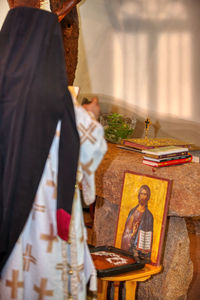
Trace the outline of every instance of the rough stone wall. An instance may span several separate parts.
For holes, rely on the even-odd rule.
[[[146,282],[142,282],[138,284],[138,291],[137,289],[138,300],[150,299],[153,300],[187,300],[187,292],[191,281],[193,276],[193,266],[192,262],[190,258],[190,251],[189,246],[190,244],[186,224],[184,218],[176,217],[170,217],[168,220],[168,225],[166,242],[164,248],[163,267],[163,271],[159,274],[154,276]]]
[[[110,245],[114,246],[115,242],[115,240],[116,226],[112,226],[117,223],[116,222],[116,218],[118,215],[118,205],[114,204],[107,200],[103,198],[97,196],[96,201],[94,220],[94,224],[92,241],[94,245],[99,246]]]

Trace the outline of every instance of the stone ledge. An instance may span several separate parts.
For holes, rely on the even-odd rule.
[[[175,166],[165,167],[156,169],[142,164],[142,154],[138,153],[119,149],[113,144],[108,144],[108,151],[103,160],[96,173],[96,194],[101,197],[116,205],[119,205],[120,201],[123,179],[125,169],[126,170],[165,178],[173,180],[172,191],[170,198],[168,216],[179,216],[183,217],[200,216],[200,164],[196,163],[191,163]]]

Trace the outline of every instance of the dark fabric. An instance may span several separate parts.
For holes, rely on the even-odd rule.
[[[24,7],[18,7],[9,11],[0,33],[0,210],[0,218],[0,267],[2,268],[22,231],[31,209],[55,132],[58,121],[62,119],[59,153],[58,188],[58,207],[62,208],[71,214],[71,210],[74,191],[79,150],[79,138],[76,126],[72,100],[67,87],[67,81],[65,69],[64,51],[60,27],[56,15],[39,9]]]

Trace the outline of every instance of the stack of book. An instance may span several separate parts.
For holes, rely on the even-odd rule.
[[[175,146],[172,145],[170,146],[161,147],[150,149],[141,150],[144,155],[143,160],[143,164],[148,165],[154,167],[161,167],[165,166],[176,165],[191,162],[192,160],[192,155],[187,151],[189,151],[187,147],[183,147]]]
[[[194,149],[190,150],[189,148],[189,151],[192,156],[192,162],[199,163],[200,163],[200,151],[199,147],[196,147],[196,150],[194,146]]]
[[[146,149],[151,149],[159,147],[169,146],[173,145],[174,146],[185,147],[189,147],[193,144],[189,143],[187,143],[183,141],[177,139],[171,138],[133,138],[131,139],[123,139],[121,143],[122,144],[117,146],[120,148],[126,150],[132,151],[141,152]]]

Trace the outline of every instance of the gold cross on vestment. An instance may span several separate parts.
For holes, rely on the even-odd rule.
[[[96,124],[91,123],[87,129],[83,124],[80,124],[78,127],[81,133],[82,133],[81,140],[81,144],[82,144],[87,140],[89,140],[93,145],[96,141],[96,139],[92,134],[93,132],[96,127]]]
[[[60,263],[56,265],[56,269],[59,270],[63,271],[62,272],[62,279],[63,281],[67,279],[67,266],[62,263]]]
[[[52,297],[54,295],[53,290],[46,290],[46,287],[48,279],[46,278],[42,278],[41,280],[40,287],[38,287],[35,285],[34,284],[34,289],[39,295],[38,300],[43,300],[45,296],[50,296]]]
[[[6,286],[11,287],[11,299],[17,299],[17,292],[18,288],[23,288],[24,286],[24,285],[23,281],[19,282],[18,280],[19,274],[19,270],[13,270],[12,273],[12,281],[10,280],[6,280]]]
[[[56,134],[54,134],[58,137],[60,137],[60,131],[56,130]]]
[[[55,182],[51,180],[47,180],[46,184],[51,187],[53,187],[53,199],[56,199],[57,197],[57,187],[55,183],[53,183]]]
[[[89,169],[93,162],[93,159],[91,159],[88,163],[84,164],[80,162],[80,164],[83,170],[89,175],[90,175],[93,173],[89,170],[91,169]]]
[[[36,211],[39,212],[45,212],[45,206],[44,205],[40,205],[36,203],[34,203],[33,208],[32,218],[34,221],[35,217]]]
[[[32,245],[31,244],[27,244],[26,246],[26,250],[24,254],[23,252],[23,270],[28,272],[30,267],[30,263],[36,264],[36,260],[31,254],[32,249]]]
[[[50,224],[50,232],[49,236],[48,234],[42,234],[40,235],[40,239],[47,241],[48,241],[48,245],[47,250],[48,253],[52,252],[53,244],[53,242],[58,242],[58,239],[56,235],[54,235],[53,230],[53,224]]]

